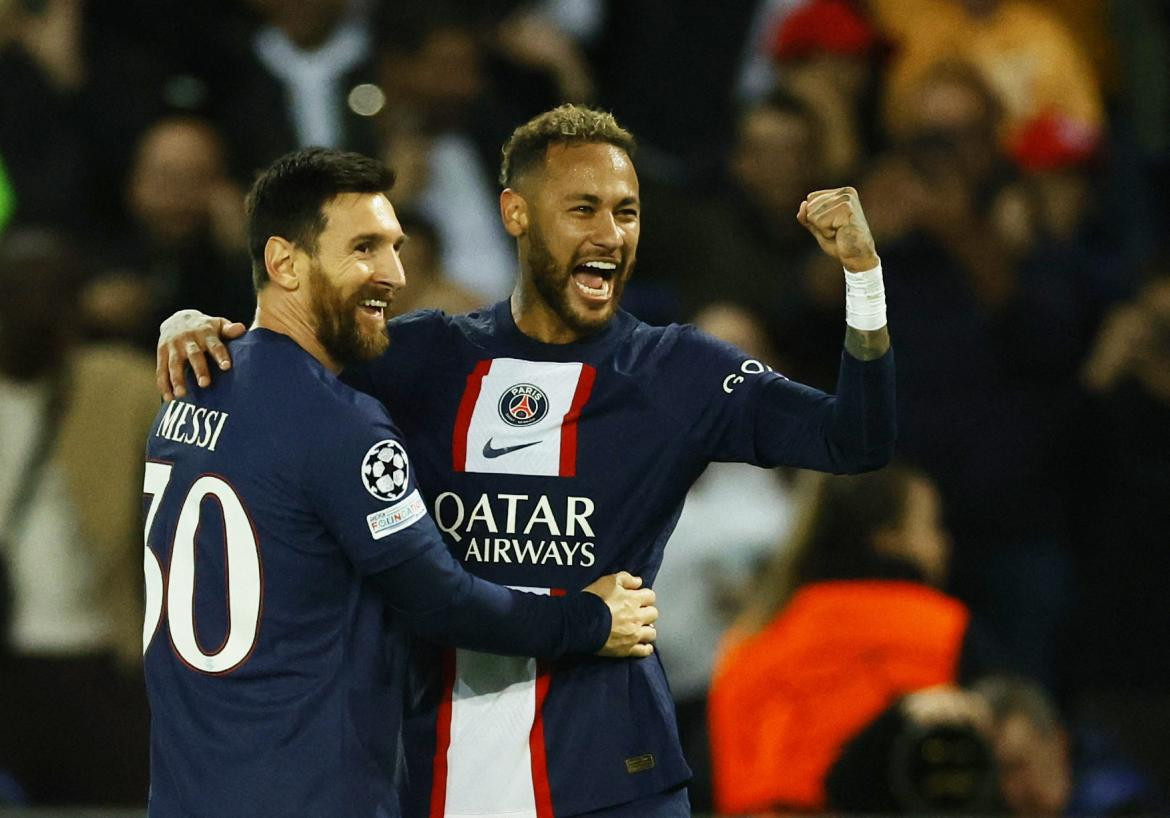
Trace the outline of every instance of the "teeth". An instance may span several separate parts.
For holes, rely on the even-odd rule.
[[[369,299],[359,302],[359,306],[368,307],[378,309],[384,309],[389,303],[385,301]]]
[[[617,266],[616,263],[603,261],[588,261],[583,266],[596,269],[610,271],[615,270]]]
[[[609,286],[608,282],[604,282],[602,287],[598,288],[590,287],[578,281],[574,280],[574,282],[579,289],[586,294],[595,297],[607,297],[609,294]]]

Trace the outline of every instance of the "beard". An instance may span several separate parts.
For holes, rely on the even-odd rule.
[[[538,223],[533,222],[529,229],[528,265],[534,286],[541,298],[567,327],[580,336],[592,335],[605,327],[612,318],[618,306],[626,282],[632,272],[632,266],[625,255],[612,276],[613,296],[607,308],[593,313],[576,308],[571,299],[572,273],[577,264],[576,257],[565,266],[559,266],[551,252]]]
[[[310,274],[310,290],[313,301],[313,313],[317,339],[331,359],[343,368],[373,359],[385,352],[389,345],[389,339],[384,323],[377,331],[364,330],[358,320],[359,301],[370,299],[387,300],[384,289],[369,287],[360,289],[347,298],[330,283],[319,262],[314,259]]]

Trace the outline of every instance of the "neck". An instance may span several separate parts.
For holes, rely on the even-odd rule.
[[[276,285],[270,284],[258,296],[255,318],[252,326],[267,329],[287,336],[334,374],[340,372],[341,366],[332,359],[318,339],[315,326],[307,310],[303,307],[288,293],[272,293],[268,292]]]
[[[559,315],[552,309],[531,284],[519,281],[510,298],[510,307],[513,319],[517,327],[524,335],[546,344],[567,344],[581,340],[585,334],[567,325]]]

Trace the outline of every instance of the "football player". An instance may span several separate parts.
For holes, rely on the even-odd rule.
[[[856,191],[847,187],[810,193],[795,216],[845,272],[845,339],[835,396],[794,383],[761,362],[688,326],[649,327],[618,307],[634,266],[642,222],[633,138],[609,114],[565,104],[518,127],[504,147],[499,215],[518,248],[519,274],[510,299],[463,317],[423,311],[390,321],[391,344],[384,354],[345,373],[348,381],[388,406],[409,444],[421,491],[452,552],[472,572],[497,582],[556,591],[578,589],[621,564],[652,582],[689,487],[711,461],[735,461],[845,473],[877,469],[890,460],[895,440],[894,377],[880,261]],[[606,663],[585,657],[540,664],[418,644],[405,747],[410,770],[403,808],[414,816],[687,816],[686,783],[690,775],[679,744],[671,699],[658,657]],[[233,337],[243,327],[185,310],[165,322],[159,346],[159,383],[163,392],[179,389],[188,360],[202,383],[210,377],[203,349],[226,368],[230,359],[218,335]]]
[[[449,554],[417,490],[416,468],[383,405],[338,381],[337,373],[387,351],[385,312],[403,276],[398,254],[404,236],[386,192],[394,177],[381,163],[355,154],[312,148],[284,156],[259,178],[249,198],[249,226],[258,304],[255,325],[233,348],[235,368],[215,383],[162,406],[151,429],[147,445],[144,662],[152,714],[150,816],[398,816],[396,784],[409,632],[475,649],[555,659],[573,653],[644,657],[652,653],[653,594],[627,573],[607,576],[564,598],[501,588],[468,574]]]

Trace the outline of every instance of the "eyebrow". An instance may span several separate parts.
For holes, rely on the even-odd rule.
[[[389,237],[384,233],[372,232],[358,235],[351,239],[349,246],[353,248],[365,242],[371,242],[377,245],[381,245],[390,242]],[[400,245],[409,238],[403,233],[401,238],[392,243]]]
[[[593,194],[583,193],[574,193],[566,196],[566,200],[571,201],[583,201],[592,205],[601,205],[601,198]],[[630,205],[639,205],[638,197],[628,196],[620,200],[617,205],[619,207]]]

